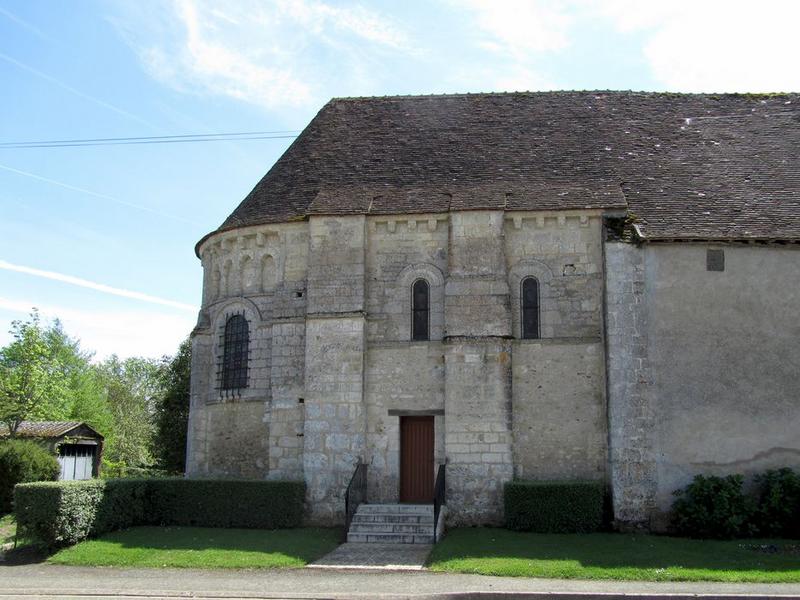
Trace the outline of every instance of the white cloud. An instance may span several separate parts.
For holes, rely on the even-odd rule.
[[[402,49],[407,47],[408,37],[385,18],[373,13],[361,6],[344,7],[336,7],[319,1],[301,0],[281,0],[278,4],[279,10],[303,27],[316,35],[325,35],[329,27],[350,33],[369,41],[384,45]]]
[[[42,278],[61,282],[90,289],[104,293],[141,301],[180,309],[185,311],[194,312],[198,310],[195,306],[151,295],[106,285],[69,275],[15,264],[0,259],[0,270],[5,270],[22,273]]]
[[[794,0],[766,0],[756,3],[725,0],[671,0],[667,2],[644,2],[637,0],[602,0],[591,4],[597,11],[611,21],[618,31],[625,33],[643,33],[645,37],[643,52],[655,79],[667,89],[692,92],[775,91],[800,91],[800,71],[797,67],[797,24],[800,20],[800,4]]]
[[[35,305],[45,319],[59,318],[69,336],[80,338],[82,349],[96,352],[94,360],[101,360],[113,354],[123,357],[137,356],[158,357],[175,352],[179,344],[189,333],[194,325],[194,318],[184,315],[172,315],[153,311],[119,310],[77,310],[62,306],[49,305],[0,297],[0,309],[20,314],[19,318],[24,318]],[[0,344],[8,343],[10,336],[0,336]]]
[[[452,0],[447,2],[454,10],[466,7],[473,24],[480,32],[476,44],[497,56],[506,58],[502,70],[522,73],[522,78],[512,77],[510,81],[547,81],[545,60],[563,55],[566,50],[579,44],[578,36],[610,28],[622,37],[619,43],[640,42],[640,53],[657,84],[667,90],[692,92],[771,91],[797,91],[800,87],[800,71],[797,67],[796,29],[800,18],[800,3],[795,0],[766,0],[756,3],[733,0],[673,0],[665,1],[619,0]],[[501,89],[512,89],[500,78]]]
[[[569,45],[568,30],[572,20],[562,2],[535,0],[464,0],[454,5],[466,8],[472,12],[475,23],[487,36],[479,42],[484,48],[496,52],[506,54],[518,60],[527,60],[532,53],[561,50]]]
[[[512,62],[505,66],[500,67],[490,66],[472,65],[468,68],[462,68],[453,72],[448,79],[448,84],[458,90],[472,90],[476,92],[502,92],[541,91],[558,89],[557,84],[543,75],[535,69],[519,63]]]
[[[381,50],[413,52],[406,35],[388,19],[361,6],[340,6],[317,0],[280,0],[268,3],[256,0],[220,4],[205,0],[175,0],[172,5],[151,4],[144,8],[125,3],[120,5],[125,16],[112,19],[131,46],[136,50],[148,72],[157,79],[184,92],[205,93],[230,97],[270,109],[314,105],[327,98],[320,88],[325,81],[346,79],[348,72],[359,72],[361,63],[368,60],[370,53]],[[342,67],[336,74],[327,71],[331,62]]]
[[[464,65],[456,71],[455,82],[463,79],[466,89],[473,89],[477,81],[483,86],[479,91],[523,91],[556,89],[557,85],[542,68],[545,59],[564,51],[571,44],[570,35],[573,18],[566,9],[566,4],[560,0],[446,0],[451,9],[466,13],[471,28],[478,31],[471,42],[491,58],[487,63]],[[469,72],[467,77],[460,76],[464,72]]]

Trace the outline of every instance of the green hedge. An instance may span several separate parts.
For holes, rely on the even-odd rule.
[[[792,539],[800,539],[800,474],[788,468],[782,468],[777,470],[770,470],[756,476],[755,480],[758,486],[759,497],[758,501],[757,526],[760,535],[775,537],[786,537]]]
[[[678,497],[672,505],[672,529],[674,533],[690,537],[727,539],[750,536],[800,538],[800,475],[788,467],[764,472],[755,476],[753,493],[745,493],[744,488],[745,477],[741,474],[729,475],[723,477],[697,475],[688,486],[673,493]]]
[[[678,497],[672,508],[672,527],[674,532],[682,536],[706,539],[714,538],[721,539],[729,539],[753,535],[756,531],[753,519],[756,509],[753,499],[745,495],[743,491],[744,476],[740,475],[730,475],[725,477],[697,475],[686,488],[675,491],[674,495]]]
[[[605,487],[599,482],[567,481],[562,482],[542,481],[544,482],[516,480],[505,484],[504,493],[505,525],[508,529],[520,531],[531,531],[543,533],[580,533],[597,531],[602,528],[603,522]]]
[[[305,485],[301,482],[187,479],[166,479],[160,478],[50,482],[20,484],[15,489],[17,523],[20,531],[51,547],[71,544],[103,533],[138,525],[186,525],[216,527],[266,528],[287,528],[299,526],[302,522]]]
[[[298,527],[302,522],[305,485],[301,482],[274,481],[214,480],[175,479],[161,478],[149,481],[152,491],[150,508],[157,520],[155,524],[276,529]]]
[[[52,481],[57,479],[60,472],[60,467],[56,458],[42,446],[30,440],[12,439],[0,442],[0,515],[11,512],[13,508],[14,487],[17,483],[40,481]]]

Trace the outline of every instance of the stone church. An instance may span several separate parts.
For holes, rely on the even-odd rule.
[[[223,224],[196,244],[204,273],[202,308],[194,331],[187,474],[305,481],[310,522],[343,522],[345,490],[358,463],[366,464],[369,503],[430,502],[439,465],[445,465],[448,521],[457,525],[500,522],[503,484],[512,479],[602,481],[607,485],[618,525],[662,528],[675,491],[697,474],[753,473],[780,466],[800,468],[800,95],[705,95],[617,92],[550,92],[331,99]]]

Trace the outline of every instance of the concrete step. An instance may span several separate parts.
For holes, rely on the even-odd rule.
[[[347,542],[368,543],[399,544],[432,544],[435,537],[431,534],[427,535],[390,533],[357,533],[349,532],[347,538]]]
[[[387,523],[361,523],[353,522],[349,531],[351,533],[363,533],[367,534],[382,533],[417,534],[418,535],[429,535],[433,531],[433,527],[432,523],[423,525],[417,524]]]
[[[366,514],[403,514],[426,515],[433,516],[433,508],[432,504],[360,504],[356,512]]]
[[[347,536],[348,542],[400,544],[432,544],[434,539],[433,524],[433,505],[396,504],[360,504],[354,516]]]
[[[409,524],[418,524],[433,525],[433,516],[398,514],[364,514],[356,513],[353,518],[353,523],[386,523]]]

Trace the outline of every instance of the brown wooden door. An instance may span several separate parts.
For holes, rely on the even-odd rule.
[[[434,416],[422,416],[420,417],[401,417],[400,426],[400,502],[432,502],[434,489],[433,473],[434,467]]]

